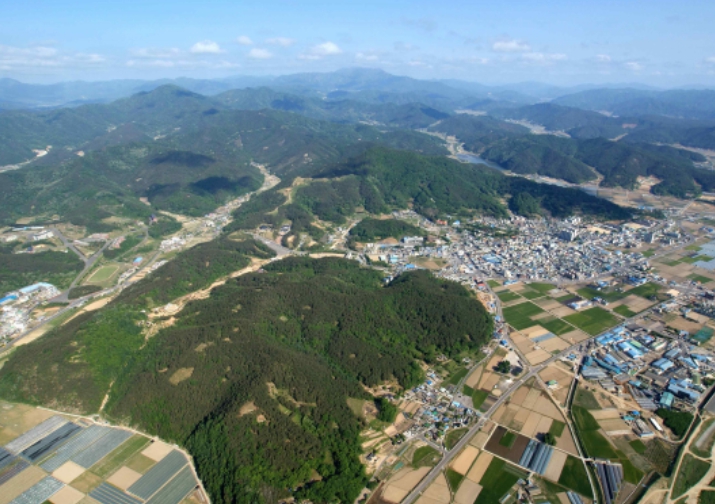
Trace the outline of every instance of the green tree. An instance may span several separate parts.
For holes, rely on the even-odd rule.
[[[497,364],[496,369],[497,372],[505,374],[509,373],[511,370],[511,365],[509,361],[503,360]]]

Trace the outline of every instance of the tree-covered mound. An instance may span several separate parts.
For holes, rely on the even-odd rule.
[[[364,242],[369,242],[381,240],[392,237],[393,238],[400,239],[406,236],[423,236],[427,233],[421,228],[400,220],[394,219],[380,219],[366,218],[361,221],[351,229],[349,234],[352,241]]]
[[[291,495],[317,502],[352,502],[366,481],[359,459],[359,434],[364,422],[348,408],[347,398],[372,399],[362,386],[373,386],[386,380],[395,380],[403,387],[414,386],[424,378],[417,359],[431,361],[441,353],[454,356],[461,351],[483,345],[492,331],[491,317],[463,286],[435,278],[425,271],[405,274],[385,285],[380,273],[343,259],[291,258],[270,263],[260,272],[246,274],[213,289],[210,297],[188,303],[169,325],[145,341],[147,318],[136,306],[157,295],[157,290],[147,287],[158,279],[147,278],[102,311],[76,318],[40,340],[18,349],[0,371],[0,396],[89,413],[97,411],[106,392],[111,390],[104,414],[188,447],[195,460],[201,478],[215,502],[272,502]],[[180,276],[187,265],[170,273]],[[158,284],[159,293],[168,287]]]

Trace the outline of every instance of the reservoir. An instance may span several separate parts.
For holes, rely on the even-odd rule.
[[[463,154],[457,154],[457,158],[462,161],[474,164],[482,164],[494,169],[501,171],[506,171],[502,167],[492,162],[485,160],[478,156],[473,154],[461,153]]]

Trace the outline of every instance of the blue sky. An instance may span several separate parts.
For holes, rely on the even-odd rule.
[[[582,0],[540,2],[517,0],[502,2],[474,0],[408,1],[403,0],[319,1],[242,0],[226,1],[106,1],[8,0],[0,2],[0,76],[31,82],[51,82],[74,79],[154,78],[183,76],[201,78],[322,71],[355,66],[378,67],[392,73],[423,78],[455,78],[491,84],[533,81],[561,84],[637,82],[659,86],[715,85],[715,2],[695,0],[680,1]]]

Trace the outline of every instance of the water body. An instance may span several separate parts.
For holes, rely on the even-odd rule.
[[[457,158],[462,161],[474,164],[482,164],[494,169],[501,171],[506,171],[504,168],[492,162],[483,159],[477,155],[471,154],[461,153],[463,154],[457,154]]]

